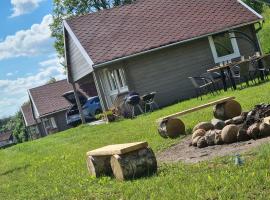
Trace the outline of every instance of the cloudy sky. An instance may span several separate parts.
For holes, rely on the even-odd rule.
[[[47,82],[51,77],[55,77],[58,79],[64,79],[65,77],[63,70],[60,64],[53,46],[53,38],[50,37],[49,25],[52,21],[51,13],[52,9],[52,0],[0,0],[0,7],[0,75],[0,118],[12,115],[13,114],[20,109],[21,104],[28,99],[27,89],[41,85]]]

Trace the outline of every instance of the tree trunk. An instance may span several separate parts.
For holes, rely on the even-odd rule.
[[[182,134],[185,134],[185,126],[183,122],[179,119],[173,118],[165,120],[158,122],[158,131],[160,135],[164,138],[176,138]]]
[[[230,100],[226,102],[221,104],[217,104],[214,108],[214,110],[213,110],[215,118],[222,120],[226,120],[231,119],[237,116],[241,115],[242,110],[241,105],[236,101],[234,100]]]
[[[142,149],[125,154],[119,155],[113,155],[111,158],[111,165],[113,172],[114,176],[119,180],[127,180],[151,175],[157,172],[157,163],[156,158],[151,148],[144,148]]]
[[[112,169],[110,163],[110,156],[87,156],[87,166],[88,170],[91,175],[92,176],[96,177],[105,176],[112,176]]]

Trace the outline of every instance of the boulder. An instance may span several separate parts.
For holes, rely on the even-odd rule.
[[[250,137],[250,138],[255,139],[259,138],[260,134],[260,130],[259,126],[260,128],[260,123],[255,123],[253,124],[248,128],[247,133]]]
[[[205,139],[207,143],[208,146],[212,146],[215,145],[215,139],[216,131],[214,130],[209,130],[205,135]]]
[[[206,141],[205,137],[201,137],[198,141],[197,143],[197,147],[199,148],[203,148],[208,146]]]
[[[262,137],[266,137],[270,136],[270,125],[266,123],[261,123],[259,127],[259,130]]]
[[[231,120],[233,120],[233,124],[242,124],[243,123],[245,119],[244,116],[240,116],[242,115],[235,117]]]
[[[193,139],[199,136],[204,136],[206,133],[207,132],[203,129],[197,129],[194,133],[193,131],[192,138]]]
[[[216,130],[215,137],[215,145],[220,145],[224,143],[221,137],[221,130]]]
[[[211,121],[211,122],[213,125],[215,129],[217,129],[222,130],[225,126],[225,122],[224,121],[219,119],[213,118]]]
[[[222,129],[221,136],[223,142],[226,143],[233,143],[237,141],[237,135],[239,128],[235,125],[228,125],[226,126]]]
[[[196,137],[192,140],[192,146],[195,146],[196,148],[198,140],[203,136],[198,136]]]
[[[229,125],[234,123],[233,119],[229,119],[225,121],[225,126]]]
[[[237,140],[238,142],[242,141],[246,141],[250,140],[250,136],[247,134],[247,130],[243,128],[240,128],[237,134]]]
[[[201,129],[202,129],[206,131],[213,129],[214,129],[213,123],[212,125],[210,122],[202,122],[198,124],[193,128],[193,134],[196,130]]]

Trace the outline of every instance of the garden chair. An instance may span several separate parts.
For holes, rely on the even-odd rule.
[[[203,77],[207,79],[211,80],[211,83],[212,81],[215,88],[216,91],[219,91],[222,87],[222,78],[220,74],[221,73],[215,72],[208,72],[201,74],[201,76],[199,77]],[[227,79],[227,76],[225,73],[226,77]]]
[[[143,102],[144,102],[144,110],[145,114],[147,111],[147,107],[149,107],[149,110],[152,112],[154,109],[154,105],[158,110],[159,108],[158,104],[154,101],[155,95],[156,97],[156,92],[151,92],[151,93],[144,95],[141,97]]]
[[[241,85],[241,88],[243,88],[242,83],[243,79],[245,81],[247,86],[249,86],[250,75],[249,72],[250,64],[248,60],[247,62],[243,62],[239,64],[232,67],[231,69],[233,76],[233,77],[237,83]]]
[[[265,74],[264,74],[267,80],[268,79],[269,81],[269,77],[267,76],[269,76],[270,68],[270,55],[267,56],[263,58],[262,57],[262,61],[264,68],[264,70]]]
[[[135,116],[135,107],[137,107],[141,113],[142,115],[143,111],[140,105],[140,100],[141,100],[139,95],[130,95],[132,96],[128,96],[125,101],[126,105],[127,103],[131,108],[131,117],[134,118]]]
[[[195,89],[195,91],[197,99],[198,99],[199,95],[202,101],[202,97],[201,94],[202,96],[205,92],[206,94],[210,92],[212,94],[214,94],[215,87],[213,82],[209,79],[204,77],[188,77],[190,80]]]

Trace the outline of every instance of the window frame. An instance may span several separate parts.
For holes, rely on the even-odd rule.
[[[105,72],[104,70],[106,80],[108,87],[107,87],[110,93],[110,95],[115,95],[119,93],[127,92],[129,90],[128,87],[123,68],[116,68],[109,70],[110,69],[105,69]],[[111,76],[111,72],[113,74],[114,78],[114,80]],[[116,86],[115,89],[111,86],[114,85]],[[121,82],[123,86],[121,86],[120,82]]]
[[[237,41],[235,37],[235,33],[234,32],[230,32],[229,34],[231,38],[230,37],[231,44],[233,48],[234,53],[219,57],[217,53],[216,47],[214,43],[213,37],[212,36],[208,36],[208,38],[210,46],[215,63],[219,63],[236,58],[241,56],[240,53]],[[220,34],[219,32],[218,34]]]

